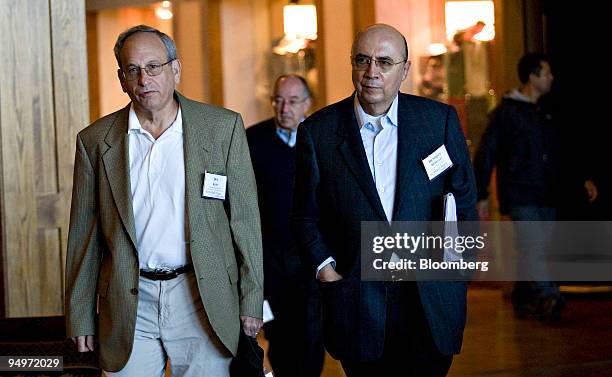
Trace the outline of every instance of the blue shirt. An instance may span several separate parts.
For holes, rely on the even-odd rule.
[[[294,147],[296,143],[297,129],[298,128],[294,128],[290,130],[277,126],[276,128],[276,132],[279,138],[286,144],[290,147]]]

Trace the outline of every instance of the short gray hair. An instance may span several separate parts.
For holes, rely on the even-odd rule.
[[[120,53],[127,39],[134,34],[141,32],[152,33],[158,36],[165,46],[167,51],[167,56],[168,60],[173,60],[177,59],[177,53],[176,46],[174,42],[171,37],[164,33],[154,28],[147,25],[139,25],[130,28],[125,31],[119,35],[115,44],[114,48],[114,52],[119,68],[121,69]]]

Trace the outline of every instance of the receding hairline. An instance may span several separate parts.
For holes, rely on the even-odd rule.
[[[287,79],[291,79],[295,80],[300,83],[303,89],[305,98],[310,98],[312,95],[311,91],[307,82],[302,76],[295,74],[283,74],[277,78],[274,84],[273,91],[273,95],[277,94],[278,87],[282,81],[286,81]]]
[[[126,42],[129,39],[133,36],[140,33],[149,33],[157,36],[165,47],[168,60],[174,60],[178,59],[177,51],[175,43],[171,37],[159,30],[148,25],[140,24],[141,25],[134,26],[124,31],[118,36],[114,46],[113,51],[119,67],[121,70],[121,53]]]
[[[394,35],[399,38],[402,42],[404,49],[404,59],[408,60],[409,54],[408,47],[406,39],[403,34],[393,27],[387,24],[373,24],[358,32],[353,41],[351,49],[351,55],[353,56],[355,51],[355,47],[360,40],[370,33],[382,31],[387,32],[391,35]]]

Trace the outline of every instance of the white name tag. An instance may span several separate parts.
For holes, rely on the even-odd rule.
[[[266,323],[274,319],[274,315],[273,314],[270,306],[268,301],[264,299],[263,304],[263,322]]]
[[[442,145],[431,154],[424,159],[422,161],[430,181],[448,169],[453,166],[453,164],[444,145]]]
[[[205,172],[202,194],[203,197],[216,199],[225,200],[226,187],[227,183],[227,176],[224,175]]]

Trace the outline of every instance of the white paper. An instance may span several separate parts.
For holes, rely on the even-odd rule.
[[[227,183],[227,176],[205,172],[202,196],[204,197],[225,200],[226,187]]]
[[[274,319],[274,315],[273,314],[270,306],[268,301],[264,299],[263,304],[263,322],[266,323]]]
[[[442,145],[431,154],[422,160],[429,179],[432,180],[445,171],[449,168],[453,166],[453,164],[444,145]]]
[[[453,193],[447,193],[444,197],[444,234],[445,238],[447,237],[451,237],[455,238],[459,236],[457,224],[456,202]],[[456,251],[452,248],[444,248],[444,262],[457,261],[462,261],[462,254]]]

